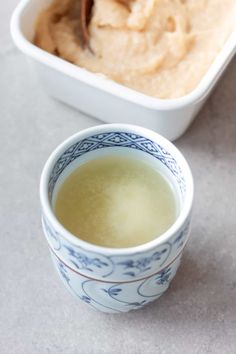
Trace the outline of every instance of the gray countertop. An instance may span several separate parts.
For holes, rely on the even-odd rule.
[[[39,177],[45,161],[53,149],[68,136],[84,128],[100,123],[48,97],[39,85],[36,78],[30,70],[24,57],[12,44],[8,30],[9,17],[18,0],[12,0],[0,5],[0,136],[1,140],[0,159],[0,335],[0,352],[21,354],[44,353],[159,353],[168,354],[215,353],[224,354],[236,352],[236,170],[236,59],[232,62],[220,83],[186,134],[175,143],[189,161],[195,180],[195,200],[192,231],[179,271],[168,292],[161,298],[149,306],[138,311],[121,315],[108,315],[94,311],[70,295],[58,279],[52,266],[47,246],[40,224],[40,209],[38,193]]]

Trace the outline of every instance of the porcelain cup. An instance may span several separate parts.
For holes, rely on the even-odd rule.
[[[71,293],[90,306],[104,312],[117,313],[138,309],[158,298],[166,291],[179,266],[182,254],[190,232],[191,212],[194,192],[192,175],[188,164],[182,154],[171,142],[154,132],[138,126],[123,124],[108,124],[97,126],[81,131],[64,141],[51,155],[46,163],[41,176],[40,187],[40,195],[42,211],[42,224],[54,265],[62,281]],[[179,214],[173,225],[162,235],[147,243],[138,246],[127,248],[110,248],[98,246],[82,240],[67,231],[57,219],[54,213],[53,208],[58,189],[68,175],[81,164],[105,155],[118,155],[133,156],[144,160],[153,167],[158,168],[173,185],[179,201]]]

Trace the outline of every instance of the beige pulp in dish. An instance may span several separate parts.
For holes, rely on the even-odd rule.
[[[178,200],[171,185],[160,173],[145,162],[133,158],[114,156],[102,157],[88,162],[79,167],[67,177],[60,187],[55,200],[55,214],[60,223],[73,234],[81,239],[94,244],[107,247],[118,248],[131,247],[146,243],[163,234],[175,221],[178,215]]]
[[[100,73],[121,84],[151,96],[162,98],[175,98],[183,96],[190,92],[196,87],[223,46],[230,34],[236,27],[236,0],[130,0],[130,9],[115,0],[95,0],[89,29],[90,35],[90,45],[93,51],[94,55],[87,49],[83,49],[80,45],[78,34],[79,8],[80,0],[54,0],[51,6],[41,13],[36,24],[35,44],[40,47],[94,73]]]

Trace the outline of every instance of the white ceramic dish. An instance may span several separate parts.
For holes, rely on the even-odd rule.
[[[11,32],[15,43],[19,49],[32,59],[39,77],[48,93],[58,99],[80,110],[105,122],[115,123],[127,123],[140,125],[154,130],[171,140],[175,140],[183,134],[199,111],[236,51],[236,31],[234,31],[200,83],[191,93],[181,98],[164,100],[151,97],[125,87],[96,74],[87,71],[42,50],[31,43],[34,35],[34,26],[36,18],[39,12],[50,4],[51,0],[22,0],[14,11],[11,21]]]

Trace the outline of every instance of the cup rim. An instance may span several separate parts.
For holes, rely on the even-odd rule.
[[[44,166],[40,179],[40,199],[42,211],[53,227],[59,233],[61,237],[66,239],[70,243],[75,246],[93,252],[108,255],[112,255],[116,256],[130,254],[145,252],[150,250],[166,242],[182,227],[191,211],[193,201],[194,189],[193,177],[189,166],[183,155],[175,145],[159,134],[151,130],[136,125],[126,124],[101,124],[80,131],[69,137],[56,147],[47,160]],[[183,206],[178,217],[172,225],[161,235],[146,243],[132,247],[122,248],[113,248],[96,245],[83,240],[69,232],[57,219],[50,204],[48,193],[48,183],[52,169],[58,159],[68,147],[81,140],[95,134],[100,134],[113,131],[116,132],[123,132],[132,133],[145,136],[147,138],[161,145],[171,153],[181,167],[186,181],[186,194]]]

